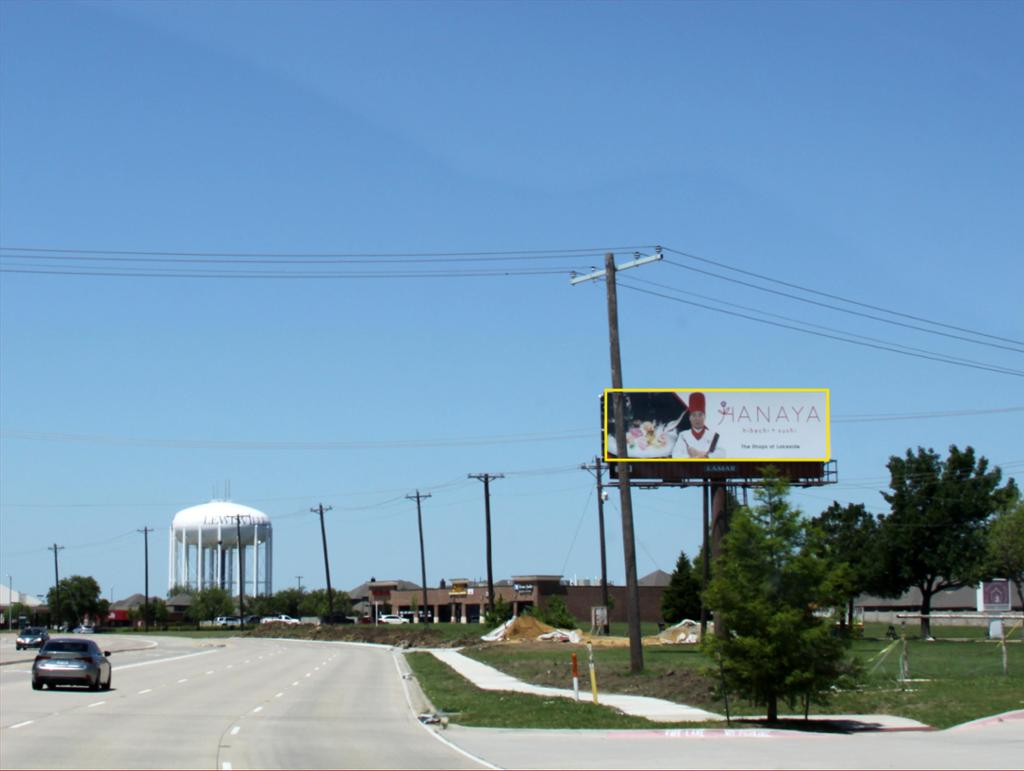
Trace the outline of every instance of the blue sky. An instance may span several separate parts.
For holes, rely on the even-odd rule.
[[[610,384],[603,284],[568,286],[569,269],[585,271],[613,246],[623,260],[656,244],[795,284],[1003,339],[910,322],[989,343],[982,345],[849,315],[688,270],[689,265],[807,297],[813,296],[682,257],[630,272],[718,308],[724,301],[841,331],[1020,372],[1022,367],[1021,245],[1024,240],[1023,7],[1010,3],[7,3],[0,4],[0,428],[0,579],[34,595],[52,585],[51,543],[62,543],[61,572],[91,574],[116,598],[142,589],[141,526],[151,526],[151,586],[166,583],[166,530],[176,510],[205,501],[229,479],[234,500],[265,510],[275,522],[275,585],[324,585],[313,504],[327,502],[333,583],[346,589],[370,577],[418,577],[414,489],[434,494],[424,505],[428,578],[484,577],[482,485],[467,473],[505,472],[492,486],[496,577],[532,572],[598,575],[596,510],[589,476],[574,468],[598,451],[597,395]],[[885,462],[910,447],[969,444],[1019,478],[1022,377],[861,347],[625,290],[620,298],[625,385],[633,387],[830,387],[840,485],[794,496],[810,515],[837,499],[884,511]],[[30,248],[202,253],[432,253],[537,250],[553,259],[497,263],[365,264],[385,277],[264,279],[38,274],[18,270],[118,263],[46,260]],[[672,568],[681,547],[693,554],[700,540],[699,495],[666,489],[635,495],[639,572]],[[550,269],[538,275],[401,277],[396,271],[502,266]],[[623,581],[621,542],[614,504],[609,510],[609,576]],[[853,416],[982,411],[1000,412],[872,422]],[[309,267],[288,256],[274,270],[348,270],[347,266]]]

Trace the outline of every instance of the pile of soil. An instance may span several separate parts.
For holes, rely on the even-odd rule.
[[[507,629],[505,639],[511,641],[534,641],[540,635],[549,632],[554,631],[555,628],[540,621],[531,615],[527,614],[518,617]]]

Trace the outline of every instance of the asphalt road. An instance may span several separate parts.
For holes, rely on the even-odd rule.
[[[415,719],[394,654],[386,649],[249,639],[218,641],[155,637],[150,640],[100,636],[93,638],[104,648],[112,651],[113,689],[107,693],[75,688],[30,690],[30,662],[0,665],[0,766],[4,768],[170,768],[191,769],[296,768],[480,768],[484,767],[436,738]],[[16,653],[5,644],[0,659],[9,663]],[[118,647],[140,647],[144,641],[145,650],[118,652]]]
[[[682,730],[606,731],[516,730],[451,727],[443,731],[423,727],[414,717],[423,705],[414,682],[401,677],[404,666],[400,655],[385,648],[275,640],[95,637],[102,647],[113,650],[113,689],[107,693],[75,689],[30,690],[30,656],[14,654],[12,637],[0,643],[0,768],[202,768],[220,771],[249,768],[564,768],[568,769],[769,768],[1020,768],[1024,750],[1024,713],[944,731],[879,732],[837,736],[773,730]]]

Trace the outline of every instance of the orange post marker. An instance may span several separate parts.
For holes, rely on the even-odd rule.
[[[574,651],[571,655],[572,667],[572,674],[573,688],[576,701],[579,701],[579,674],[577,654]]]

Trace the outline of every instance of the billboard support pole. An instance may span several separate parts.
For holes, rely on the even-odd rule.
[[[702,486],[703,516],[702,521],[702,584],[701,607],[701,639],[703,640],[706,634],[709,614],[704,594],[708,588],[710,572],[709,515],[709,485],[708,480],[704,478]]]

